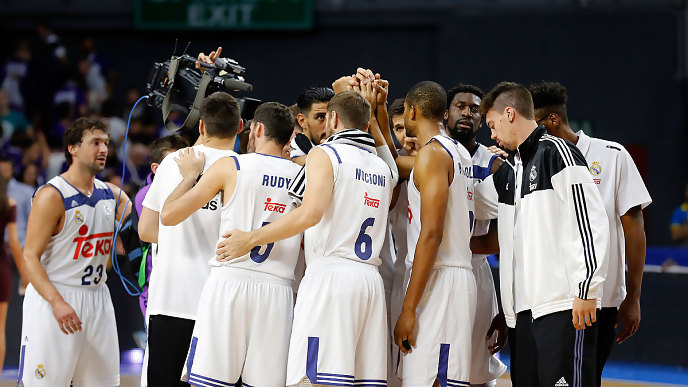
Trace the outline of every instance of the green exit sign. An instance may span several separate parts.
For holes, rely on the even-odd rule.
[[[313,14],[313,0],[135,0],[135,23],[138,28],[149,29],[218,29],[241,30],[272,29],[307,29],[312,26]]]

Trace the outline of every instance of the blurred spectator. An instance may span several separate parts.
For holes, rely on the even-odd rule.
[[[56,91],[63,85],[68,67],[68,57],[66,48],[58,37],[47,23],[42,22],[37,25],[36,30],[38,40],[33,47],[28,71],[30,75],[27,81],[29,102],[25,105],[27,116],[32,117],[37,128],[49,128],[52,124],[52,116],[53,98]]]
[[[20,169],[19,180],[27,184],[35,187],[46,182],[46,172],[50,158],[50,150],[43,134],[39,132],[34,135],[24,132],[17,132],[12,137],[10,141],[11,147],[6,148],[7,154],[13,156],[18,163]]]
[[[87,92],[87,105],[90,110],[100,112],[102,103],[108,99],[109,95],[105,77],[101,73],[99,67],[95,66],[89,62],[87,58],[81,58],[77,65],[80,76],[84,81]]]
[[[0,126],[2,129],[0,144],[5,144],[12,136],[15,132],[32,132],[30,125],[24,114],[19,111],[11,109],[8,95],[4,90],[0,90]]]
[[[2,79],[1,87],[8,95],[10,107],[14,110],[24,112],[25,106],[26,80],[28,76],[29,62],[31,58],[31,54],[29,45],[27,41],[23,40],[18,43],[12,58],[8,59],[0,70],[0,79]]]
[[[37,25],[36,30],[38,36],[48,53],[55,59],[60,62],[65,63],[67,62],[67,51],[61,40],[54,32],[50,26],[46,23],[41,22]]]
[[[17,231],[17,236],[22,247],[24,246],[26,234],[26,228],[31,205],[31,201],[35,188],[16,180],[14,176],[15,172],[13,158],[5,156],[0,156],[0,175],[8,182],[7,187],[7,192],[8,196],[15,200],[17,209],[16,217]],[[4,240],[7,241],[7,235]]]
[[[100,116],[103,121],[108,125],[109,129],[110,142],[112,143],[119,159],[123,159],[123,147],[126,131],[126,121],[117,115],[117,110],[116,105],[113,99],[109,99],[103,103]]]
[[[70,118],[74,116],[72,105],[69,101],[63,101],[55,106],[55,118],[51,128],[47,135],[48,143],[50,148],[56,151],[63,149],[63,137],[66,129],[73,120]]]
[[[672,218],[670,227],[672,240],[679,245],[684,246],[688,246],[688,183],[686,183],[684,194],[685,198],[685,202],[675,209]]]
[[[108,87],[108,91],[110,94],[116,77],[116,73],[109,58],[96,50],[95,46],[96,46],[94,38],[88,35],[82,42],[81,49],[82,47],[82,53],[91,67],[96,69],[106,80]]]
[[[53,99],[53,106],[58,107],[56,106],[63,102],[69,102],[73,108],[73,115],[69,118],[72,120],[88,115],[88,103],[82,74],[75,70],[70,70],[65,81],[55,93]]]

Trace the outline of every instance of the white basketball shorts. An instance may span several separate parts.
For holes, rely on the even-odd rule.
[[[453,387],[468,386],[471,363],[471,336],[476,306],[476,286],[472,270],[458,267],[444,267],[434,269],[428,281],[422,298],[416,310],[416,346],[410,354],[403,355],[401,371],[402,386],[431,387],[436,379],[441,387]]]
[[[310,261],[299,289],[294,315],[294,322],[289,350],[287,385],[298,385],[306,376],[312,384],[344,386],[364,385],[369,387],[386,386],[388,345],[387,317],[385,303],[385,294],[381,277],[375,266],[340,258],[320,258]]]
[[[293,311],[293,293],[290,280],[261,272],[229,267],[213,267],[201,293],[193,335],[182,376],[182,380],[199,387],[233,386],[241,376],[244,387],[284,387],[287,367],[287,358]]]
[[[472,337],[472,358],[470,378],[470,382],[474,384],[483,384],[491,381],[497,378],[506,372],[507,367],[497,358],[490,354],[488,347],[492,342],[486,341],[486,336],[493,319],[498,313],[498,307],[493,277],[489,264],[486,258],[482,257],[479,259],[472,259],[473,271],[476,280],[477,294],[476,312]]]
[[[115,316],[108,288],[105,284],[95,288],[84,289],[54,284],[61,296],[74,310],[82,323],[82,331],[67,335],[61,331],[49,303],[41,297],[31,284],[27,288],[23,306],[23,317],[20,360],[19,386],[69,387],[72,382],[74,387],[106,387],[119,385],[119,349]]]

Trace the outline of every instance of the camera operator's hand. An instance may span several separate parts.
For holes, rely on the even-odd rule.
[[[222,47],[218,47],[216,51],[212,51],[209,55],[206,55],[202,52],[198,54],[197,61],[195,64],[196,69],[198,69],[202,71],[206,71],[204,70],[206,69],[201,66],[201,62],[205,63],[212,64],[214,65],[215,61],[215,59],[219,57],[222,51]]]
[[[179,156],[174,158],[174,159],[178,166],[181,175],[184,180],[191,180],[195,181],[202,172],[205,164],[205,158],[204,153],[199,151],[197,157],[193,148],[187,147],[179,152]]]

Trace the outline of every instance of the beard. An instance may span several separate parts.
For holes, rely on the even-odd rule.
[[[89,166],[89,171],[94,175],[96,175],[103,171],[105,169],[105,165],[100,165],[97,161],[95,162]]]
[[[474,131],[460,128],[457,121],[453,127],[448,127],[448,131],[451,137],[456,140],[462,143],[468,142],[475,138],[475,134]]]

